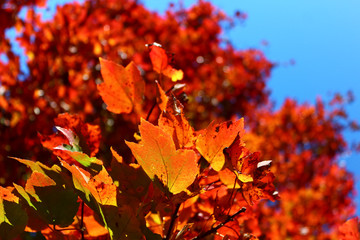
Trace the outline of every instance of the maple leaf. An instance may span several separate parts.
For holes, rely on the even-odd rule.
[[[55,126],[61,127],[64,130],[68,131],[72,131],[75,136],[71,136],[71,132],[68,133],[63,131],[62,132],[68,140],[70,145],[73,145],[73,143],[77,143],[78,146],[81,147],[82,151],[91,156],[95,156],[98,151],[100,143],[101,138],[101,134],[100,127],[96,125],[92,125],[88,123],[84,123],[81,118],[77,115],[72,115],[67,113],[63,113],[58,115],[54,120]]]
[[[144,95],[145,87],[145,82],[141,77],[139,71],[133,62],[129,63],[126,68],[111,61],[99,58],[101,67],[101,73],[105,82],[97,86],[100,94],[103,100],[107,105],[107,109],[112,112],[117,114],[124,113],[130,113],[134,110],[139,113],[141,112],[142,95]]]
[[[161,46],[161,45],[157,43],[153,43],[153,44],[146,45],[150,48],[150,58],[153,65],[153,70],[168,77],[174,82],[178,81],[183,79],[183,71],[181,70],[177,70],[170,66],[168,56],[165,51]]]
[[[273,184],[274,179],[274,175],[268,170],[271,164],[271,160],[260,161],[260,152],[250,152],[242,141],[240,135],[238,135],[230,146],[224,150],[225,156],[228,161],[227,166],[218,173],[221,181],[229,188],[234,188],[239,189],[244,199],[249,205],[253,205],[255,201],[266,198],[272,200],[278,199],[277,193]]]
[[[54,121],[57,126],[54,127],[63,135],[57,133],[46,136],[39,134],[40,139],[43,146],[53,151],[53,154],[70,163],[81,164],[81,165],[98,171],[101,169],[102,161],[98,160],[95,156],[99,148],[101,136],[99,126],[84,123],[77,115],[71,115],[66,113],[64,114],[59,114],[57,118]]]
[[[220,178],[226,185],[229,180],[224,180],[231,178],[230,176],[234,177],[235,173],[236,178],[240,181],[245,183],[254,181],[254,173],[258,166],[256,165],[260,164],[259,159],[260,153],[258,152],[251,153],[246,147],[245,149],[245,144],[241,141],[241,137],[237,136],[235,140],[229,148],[225,149],[224,153],[225,152],[231,163],[231,166],[227,166],[231,169],[226,169],[220,172]],[[262,164],[266,165],[266,163],[272,163],[270,162],[263,161]],[[234,174],[226,174],[231,170]],[[234,182],[234,180],[231,181]]]
[[[63,166],[71,172],[75,188],[81,192],[80,196],[88,206],[98,214],[102,219],[110,235],[111,239],[123,239],[127,236],[131,239],[140,239],[141,234],[138,221],[133,210],[124,200],[119,197],[119,192],[112,179],[104,167],[96,176],[91,176],[90,173],[73,165],[71,166],[63,160],[62,162]]]
[[[63,133],[68,140],[70,144],[71,145],[63,144],[55,147],[52,149],[62,151],[68,154],[71,158],[75,160],[83,166],[88,167],[95,170],[100,171],[102,164],[103,164],[101,160],[99,160],[95,157],[90,157],[86,154],[82,152],[82,148],[79,145],[79,141],[77,136],[70,130],[59,127],[56,127],[59,131]],[[61,158],[62,154],[59,154]]]
[[[84,193],[85,195],[86,201],[90,202],[90,195],[95,199],[95,201],[102,205],[108,205],[117,206],[116,197],[117,192],[116,187],[108,173],[104,167],[102,169],[97,175],[93,176],[88,172],[74,165],[70,165],[64,161],[61,161],[62,165],[72,173],[73,180],[75,188]]]
[[[145,172],[141,168],[140,164],[132,164],[128,165],[123,162],[122,158],[115,150],[111,148],[111,151],[115,159],[111,163],[111,170],[110,174],[114,180],[119,182],[119,188],[121,191],[129,196],[136,196],[140,199],[144,197],[149,190],[149,185],[151,182]]]
[[[219,124],[215,124],[215,122],[210,123],[208,127],[200,132],[197,138],[196,143],[196,148],[201,154],[210,164],[213,169],[219,172],[223,167],[225,163],[225,156],[223,150],[231,145],[239,134],[242,135],[244,124],[243,119],[240,119],[235,122],[230,121]]]
[[[41,201],[39,197],[40,196],[37,196],[35,188],[37,187],[41,187],[56,186],[56,182],[46,175],[40,172],[34,171],[29,178],[26,183],[25,190],[31,195],[39,202]]]
[[[59,166],[55,165],[50,168],[40,163],[22,159],[13,158],[31,168],[32,173],[26,183],[25,188],[21,187],[20,185],[14,184],[14,186],[17,191],[31,208],[36,211],[43,221],[45,220],[47,224],[56,224],[64,227],[70,225],[73,221],[79,205],[77,201],[78,197],[63,179],[61,175],[61,170]],[[67,209],[67,211],[63,211],[63,209]]]
[[[53,151],[53,154],[60,157],[64,160],[70,163],[79,163],[84,166],[99,169],[98,165],[102,165],[102,162],[94,157],[99,149],[101,134],[99,126],[85,123],[76,115],[71,115],[66,113],[64,114],[59,114],[54,120],[57,130],[63,134],[55,133],[51,135],[38,135],[43,146]]]
[[[269,199],[272,201],[279,199],[279,196],[273,184],[275,177],[272,172],[266,169],[269,167],[260,167],[258,168],[257,168],[254,174],[254,179],[256,179],[252,182],[246,182],[242,183],[241,192],[244,199],[249,205],[252,205],[257,201],[261,199]]]
[[[174,142],[169,134],[163,129],[157,126],[155,126],[143,119],[141,121],[139,128],[141,136],[141,142],[139,143],[126,142],[138,162],[147,174],[154,181],[156,175],[162,183],[174,194],[180,193],[193,183],[199,171],[198,169],[197,162],[198,157],[193,150],[185,149],[176,149]]]

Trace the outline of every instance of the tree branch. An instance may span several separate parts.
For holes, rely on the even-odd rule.
[[[239,210],[239,211],[232,215],[228,217],[225,221],[205,232],[190,240],[197,240],[202,239],[211,234],[212,234],[216,233],[218,229],[219,229],[229,222],[232,221],[233,221],[234,218],[241,213],[245,212],[246,210],[246,208],[244,207]]]
[[[179,204],[181,203],[177,204],[175,209],[171,217],[171,220],[170,225],[167,232],[165,240],[169,240],[171,236],[173,227],[174,227],[175,221],[178,216],[177,215],[181,204]]]
[[[150,117],[152,112],[153,112],[154,109],[157,104],[156,100],[155,100],[152,106],[149,111],[147,116],[146,119],[148,121]]]

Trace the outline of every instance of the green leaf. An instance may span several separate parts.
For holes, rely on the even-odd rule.
[[[95,157],[90,157],[86,154],[81,152],[78,152],[66,151],[71,157],[85,167],[87,167],[94,170],[98,172],[99,171],[102,169],[102,165],[103,165],[102,161],[98,159]]]

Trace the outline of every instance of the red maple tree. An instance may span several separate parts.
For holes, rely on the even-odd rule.
[[[274,66],[260,50],[238,50],[220,38],[223,22],[233,24],[233,20],[207,2],[200,1],[190,9],[170,8],[163,17],[151,12],[135,1],[127,0],[115,1],[95,0],[69,4],[58,8],[53,20],[43,22],[33,7],[43,5],[45,1],[4,1],[0,2],[2,7],[0,17],[6,19],[1,27],[0,52],[8,61],[0,60],[1,77],[0,116],[1,126],[0,158],[1,184],[14,186],[1,189],[2,214],[5,220],[0,223],[0,235],[9,240],[23,231],[39,231],[48,238],[85,239],[111,238],[116,239],[257,239],[303,239],[312,236],[317,239],[335,239],[358,235],[354,221],[337,230],[344,221],[354,214],[352,175],[337,164],[336,158],[347,149],[339,119],[347,118],[341,106],[331,109],[319,100],[315,106],[298,104],[289,98],[278,111],[272,108],[266,83]],[[27,57],[28,74],[22,74],[18,57],[11,49],[11,43],[4,36],[5,29],[15,27],[18,32],[17,40],[23,48]],[[28,6],[26,20],[20,19],[17,14],[23,6]]]

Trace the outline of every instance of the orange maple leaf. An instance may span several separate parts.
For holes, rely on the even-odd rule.
[[[102,205],[106,205],[117,206],[117,189],[108,173],[105,168],[102,168],[100,172],[97,175],[93,176],[88,172],[74,165],[70,165],[64,161],[60,160],[63,167],[69,170],[72,174],[75,187],[76,188],[84,193],[87,200],[90,202],[90,194],[97,202]]]
[[[143,119],[141,121],[139,128],[141,136],[141,142],[139,143],[126,142],[138,162],[150,178],[154,180],[156,175],[162,183],[174,194],[180,193],[193,183],[199,171],[197,163],[198,157],[196,153],[192,150],[186,149],[176,149],[174,142],[170,135],[163,129],[157,126],[155,126]]]
[[[242,132],[244,128],[244,124],[243,119],[240,119],[235,122],[230,121],[219,124],[215,124],[215,122],[210,123],[210,124],[206,129],[202,130],[197,138],[196,143],[196,148],[201,154],[210,164],[213,169],[219,172],[223,167],[225,163],[225,156],[223,150],[231,145],[234,141],[238,134]]]
[[[112,112],[117,114],[124,113],[130,113],[134,110],[137,112],[141,112],[142,97],[144,93],[145,89],[145,82],[141,77],[139,71],[133,62],[129,63],[126,68],[111,61],[100,58],[101,71],[104,81],[104,83],[99,84],[98,87],[99,92],[103,100],[107,105],[107,109]]]

